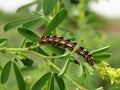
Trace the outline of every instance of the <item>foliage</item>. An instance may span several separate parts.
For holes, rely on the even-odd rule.
[[[25,90],[29,87],[31,88],[27,90],[30,90],[38,90],[42,89],[51,90],[56,90],[56,87],[60,89],[60,90],[64,90],[67,88],[72,87],[67,85],[67,83],[66,79],[67,79],[75,86],[74,89],[86,90],[87,87],[85,85],[85,80],[88,75],[93,75],[93,71],[96,70],[101,72],[100,69],[96,69],[98,66],[103,69],[107,69],[99,65],[104,62],[102,61],[105,59],[109,59],[111,56],[111,54],[106,52],[109,48],[109,46],[103,47],[102,45],[101,48],[95,46],[100,49],[98,49],[89,52],[93,57],[93,59],[95,63],[96,64],[92,67],[82,58],[74,52],[78,49],[78,47],[82,46],[86,48],[87,50],[91,50],[92,48],[88,47],[92,41],[92,39],[94,43],[94,39],[89,38],[93,35],[88,35],[89,32],[94,32],[94,37],[96,33],[95,41],[97,37],[98,39],[102,38],[102,36],[97,29],[97,28],[104,27],[105,23],[101,19],[97,18],[96,14],[89,11],[87,6],[88,4],[91,0],[59,0],[61,1],[55,0],[37,0],[33,2],[28,4],[21,7],[17,10],[19,12],[26,9],[33,5],[37,5],[36,9],[33,13],[34,15],[30,17],[16,20],[12,21],[5,25],[4,30],[6,32],[14,30],[17,30],[19,34],[20,34],[24,37],[21,46],[17,48],[11,48],[7,47],[7,39],[0,39],[0,52],[4,54],[8,53],[14,56],[13,59],[6,63],[2,70],[1,77],[1,83],[3,84],[7,82],[11,69],[12,71],[11,66],[13,66],[19,90]],[[42,60],[49,65],[45,66],[51,68],[48,70],[46,70],[46,74],[42,73],[43,75],[42,77],[33,84],[29,86],[27,86],[24,78],[24,74],[22,74],[22,68],[18,66],[20,64],[24,65],[26,68],[30,68],[34,66],[34,62],[32,61],[36,61],[36,59],[32,59],[27,56],[28,53],[30,53],[34,56],[36,55]],[[45,36],[47,35],[52,35],[61,36],[68,39],[75,41],[78,43],[74,50],[71,52],[68,50],[64,49],[60,47],[49,45],[39,45],[39,41],[41,36]],[[79,82],[72,79],[68,74],[72,75],[73,74],[69,73],[70,70],[70,66],[72,62],[75,63],[75,59],[81,65],[75,64],[75,67],[79,67],[81,72],[77,72],[78,76],[74,78],[80,79],[81,84]],[[63,66],[61,70],[59,67],[56,63],[59,59],[61,61],[65,60],[65,64]],[[117,82],[115,81],[110,77],[111,83]],[[119,74],[119,69],[116,70],[112,69],[111,70],[115,71]],[[108,75],[108,72],[107,74],[101,76],[104,77]],[[77,9],[77,14],[73,12]],[[40,36],[38,32],[38,31],[41,31]],[[14,28],[17,27],[17,29],[11,29]],[[84,43],[88,41],[88,44]],[[101,42],[97,44],[101,45]],[[75,30],[71,30],[71,28],[73,29]],[[57,82],[57,86],[56,84],[55,82]],[[96,1],[98,0],[93,0]],[[93,19],[96,18],[98,19]],[[44,32],[43,30],[44,27]],[[115,79],[116,80],[116,76]]]

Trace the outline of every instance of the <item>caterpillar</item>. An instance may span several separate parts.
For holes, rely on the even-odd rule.
[[[76,47],[77,43],[73,42],[68,39],[64,39],[63,37],[51,36],[42,36],[39,41],[39,44],[50,44],[58,46],[62,46],[63,48],[67,48],[72,51],[75,47]],[[84,48],[85,47],[79,47],[79,49],[75,51],[77,52],[77,53],[87,60],[87,61],[92,67],[94,64],[93,58],[91,54],[90,55],[88,50],[87,52]]]

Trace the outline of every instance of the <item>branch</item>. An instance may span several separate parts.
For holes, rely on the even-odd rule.
[[[70,81],[78,88],[81,90],[88,90],[79,85],[66,74],[63,75]],[[56,70],[60,72],[62,70],[59,68],[49,60],[45,60],[48,64],[55,68]],[[41,57],[42,56],[38,53],[36,53],[32,52],[32,53],[37,55]]]

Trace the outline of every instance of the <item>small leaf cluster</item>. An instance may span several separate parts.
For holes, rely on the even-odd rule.
[[[108,59],[111,57],[111,53],[105,52],[108,50],[110,46],[107,46],[100,48],[93,51],[91,51],[91,53],[93,57],[95,62],[97,63],[101,63],[101,61]]]
[[[49,86],[46,88],[49,90],[54,90],[54,79],[55,79],[60,89],[61,90],[65,90],[65,84],[62,78],[58,77],[57,73],[51,73],[49,72],[47,73],[43,76],[33,85],[32,90],[38,90],[42,89],[42,88],[48,80]]]
[[[19,69],[18,68],[18,67],[15,62],[10,61],[6,63],[2,71],[1,76],[1,82],[2,84],[6,83],[9,77],[9,76],[11,69],[12,64],[14,69],[14,70],[17,82],[19,90],[22,90],[20,89],[25,90],[26,90],[26,88],[24,80],[22,75]]]

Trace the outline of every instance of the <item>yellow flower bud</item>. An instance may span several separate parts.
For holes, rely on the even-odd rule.
[[[120,69],[119,67],[116,71],[119,76],[120,76]]]
[[[107,75],[111,77],[116,77],[117,76],[116,72],[112,69],[111,69],[107,71]]]
[[[102,62],[102,66],[104,67],[108,67],[110,65],[106,62]]]

